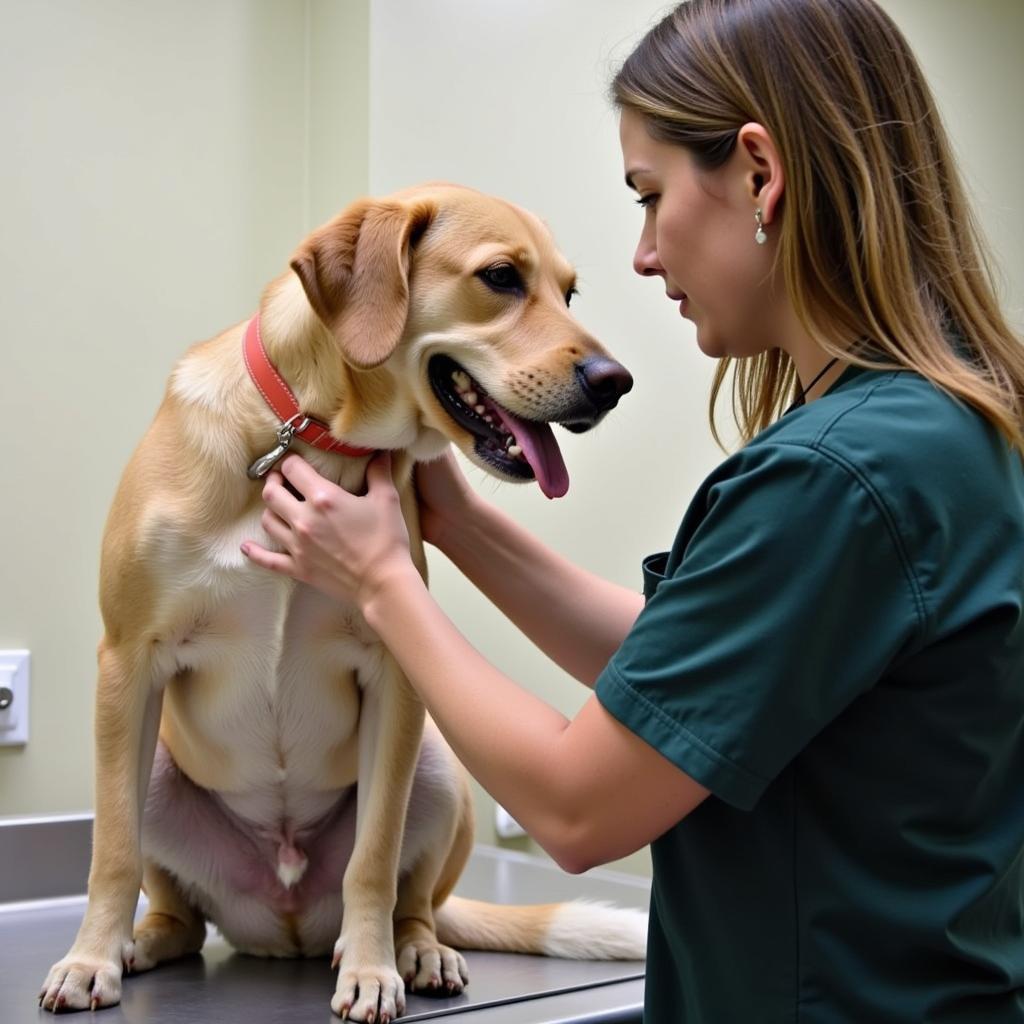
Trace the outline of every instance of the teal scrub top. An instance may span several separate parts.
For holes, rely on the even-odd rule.
[[[785,416],[724,463],[700,486],[669,553],[644,561],[645,608],[595,686],[606,710],[713,794],[652,845],[653,876],[644,1024],[1003,1024],[1024,1021],[1024,478],[1020,458],[982,417],[914,373],[848,370],[825,396]]]

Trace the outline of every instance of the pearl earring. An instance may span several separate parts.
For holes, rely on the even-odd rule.
[[[764,230],[763,223],[763,214],[761,208],[757,208],[754,215],[757,227],[757,230],[754,237],[757,244],[762,245],[767,241],[767,235]]]

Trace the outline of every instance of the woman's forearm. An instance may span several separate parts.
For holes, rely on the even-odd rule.
[[[488,662],[462,635],[435,602],[417,573],[410,567],[384,579],[362,609],[367,622],[396,659],[462,763],[471,773],[556,860],[562,861],[580,829],[576,822],[585,811],[571,787],[579,756],[566,763],[564,736],[570,723],[562,714],[519,686]]]
[[[577,566],[552,550],[496,507],[480,501],[469,520],[447,529],[436,541],[438,547],[527,637],[577,680],[591,686],[631,628],[643,605],[641,594],[609,582]]]

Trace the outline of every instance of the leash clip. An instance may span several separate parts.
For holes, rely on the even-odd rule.
[[[247,469],[247,477],[252,480],[257,480],[265,476],[290,448],[296,433],[301,433],[309,425],[309,417],[303,417],[301,423],[296,427],[293,422],[301,417],[303,413],[297,413],[279,426],[276,433],[277,443],[270,451],[255,460]]]

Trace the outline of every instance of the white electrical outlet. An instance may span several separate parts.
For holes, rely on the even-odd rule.
[[[26,650],[0,651],[0,746],[22,745],[28,743],[29,713],[29,681],[30,653]]]
[[[495,819],[495,827],[497,835],[501,838],[505,839],[516,838],[526,836],[526,832],[504,807],[499,804],[496,806]]]

